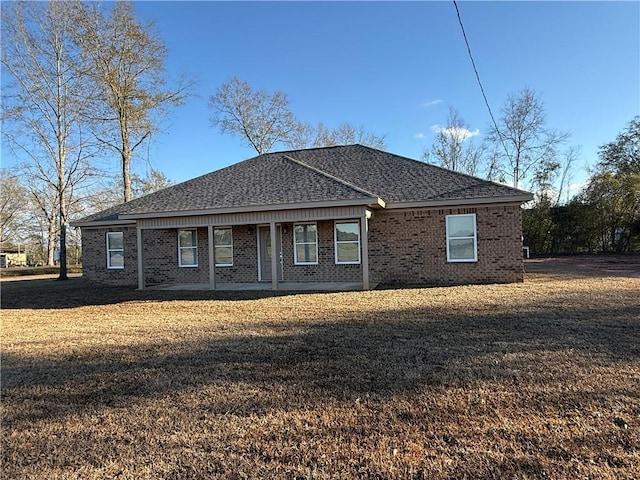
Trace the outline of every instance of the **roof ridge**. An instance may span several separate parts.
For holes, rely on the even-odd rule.
[[[462,176],[487,184],[508,188],[523,194],[527,194],[531,193],[526,190],[519,188],[497,181],[480,177],[480,176],[454,170],[432,163],[425,161],[412,158],[391,152],[389,152],[365,145],[359,144],[352,144],[356,146],[371,150],[384,154],[396,157],[397,158],[417,164],[427,165],[429,167],[442,171],[455,174]]]
[[[310,165],[289,155],[284,154],[283,157],[286,159],[306,168],[344,185],[357,191],[378,199],[380,199],[379,195],[364,189],[353,184],[341,178],[326,172]]]

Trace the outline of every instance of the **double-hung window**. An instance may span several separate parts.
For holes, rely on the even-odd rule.
[[[214,244],[215,266],[233,266],[233,249],[232,228],[214,228]]]
[[[335,222],[335,264],[360,264],[360,230],[358,221],[352,221],[350,222]]]
[[[124,269],[124,251],[123,232],[107,232],[106,237],[107,265],[107,269]]]
[[[178,261],[180,267],[198,267],[197,235],[197,230],[178,230]]]
[[[476,218],[476,214],[463,214],[461,215],[448,215],[446,218],[446,236],[447,258],[449,262],[477,262],[477,245]]]
[[[317,225],[314,223],[310,223],[306,224],[295,224],[293,228],[294,230],[294,263],[297,265],[314,264],[318,263]]]

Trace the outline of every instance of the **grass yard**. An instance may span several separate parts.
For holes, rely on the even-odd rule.
[[[2,478],[59,478],[382,479],[545,478],[640,479],[640,276],[531,263],[524,284],[274,296],[204,292],[140,292],[119,288],[92,288],[77,277],[66,282],[24,280],[2,283]]]

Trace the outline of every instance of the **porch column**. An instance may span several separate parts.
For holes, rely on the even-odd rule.
[[[278,290],[278,270],[279,254],[277,238],[277,231],[275,222],[271,220],[270,225],[271,253],[271,263],[272,285],[273,290]]]
[[[215,291],[215,252],[214,245],[214,229],[213,225],[208,225],[208,246],[209,268],[209,278],[210,288]]]
[[[138,279],[138,290],[145,290],[145,276],[144,267],[145,263],[144,260],[143,235],[143,231],[141,227],[137,227],[137,257]]]
[[[368,217],[370,213],[366,212],[361,218],[360,225],[361,256],[362,277],[363,290],[369,290],[369,275],[368,252]]]

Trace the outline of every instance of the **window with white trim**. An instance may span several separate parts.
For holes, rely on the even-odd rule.
[[[232,228],[214,228],[214,248],[215,266],[233,266],[233,247]]]
[[[197,230],[178,230],[178,259],[179,267],[198,267],[197,235]]]
[[[348,222],[336,222],[334,231],[335,245],[335,264],[360,264],[360,228],[358,220]]]
[[[307,223],[303,224],[294,224],[294,263],[297,265],[314,264],[318,263],[317,225],[314,223]]]
[[[477,247],[476,218],[476,214],[462,214],[460,215],[448,215],[446,218],[446,236],[447,258],[449,262],[477,262]]]
[[[107,267],[109,269],[124,269],[124,245],[123,232],[107,232],[106,237]]]

